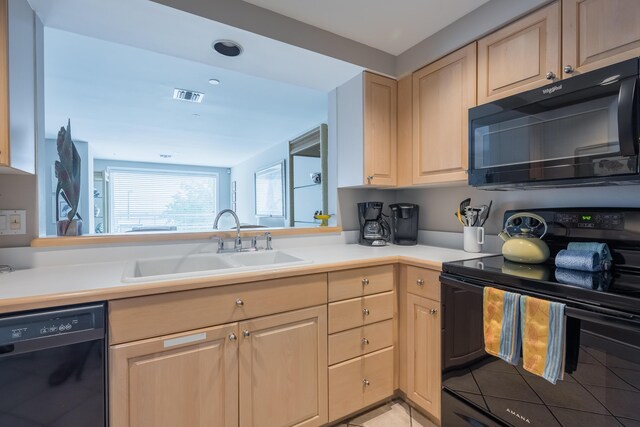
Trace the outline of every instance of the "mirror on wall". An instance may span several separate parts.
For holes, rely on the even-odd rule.
[[[304,56],[289,54],[279,56],[282,72],[272,63],[264,64],[264,74],[248,48],[237,58],[214,58],[210,40],[194,40],[192,30],[182,34],[174,28],[175,37],[182,39],[183,53],[177,54],[176,46],[160,46],[151,40],[149,34],[123,42],[108,36],[104,27],[92,35],[88,24],[79,29],[64,27],[60,18],[50,27],[44,18],[44,81],[45,139],[39,146],[40,215],[45,216],[46,230],[40,230],[41,235],[54,236],[61,206],[56,206],[56,179],[53,165],[58,158],[56,138],[59,129],[71,119],[71,134],[81,159],[81,194],[79,208],[85,234],[211,231],[216,212],[233,207],[244,227],[318,226],[320,222],[299,206],[302,202],[309,211],[327,211],[326,164],[326,140],[329,90],[361,71],[359,67],[326,58],[329,79],[323,82],[313,75],[305,82],[296,68],[309,65]],[[156,4],[148,12],[161,14],[158,21],[167,20],[175,13],[186,28],[203,27],[220,31],[219,24]],[[319,130],[323,136],[311,145],[294,144]],[[122,7],[142,8],[151,6],[137,0],[130,3],[115,1]],[[196,54],[193,43],[205,44],[208,57]],[[232,227],[230,222],[221,224],[221,228]],[[39,2],[34,1],[37,14]]]

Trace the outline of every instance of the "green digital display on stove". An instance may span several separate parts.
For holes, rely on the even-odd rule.
[[[588,222],[592,221],[592,218],[594,218],[590,215],[582,215],[581,217],[582,221]]]

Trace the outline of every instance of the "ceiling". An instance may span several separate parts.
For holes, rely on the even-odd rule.
[[[71,118],[73,139],[89,141],[94,158],[230,167],[251,157],[273,145],[287,141],[327,120],[327,92],[266,79],[175,57],[53,29],[46,28],[45,36],[45,137],[55,139],[59,128]],[[174,88],[194,90],[205,94],[201,104],[172,99]],[[212,78],[219,79],[221,84],[214,86],[207,82]],[[161,154],[172,155],[170,159],[162,159]]]
[[[406,50],[487,2],[489,0],[396,0],[391,2],[387,0],[266,0],[244,0],[244,1],[353,40],[397,56]]]
[[[28,0],[45,25],[45,136],[54,139],[59,128],[71,117],[74,139],[89,141],[95,158],[230,167],[276,144],[289,140],[327,120],[327,93],[362,71],[361,67],[145,0]],[[244,47],[243,54],[235,58],[222,57],[211,50],[211,42],[220,39],[233,39]],[[201,105],[170,99],[174,88],[194,90],[206,93]],[[219,87],[208,84],[209,78],[220,79]],[[159,154],[170,154],[172,158],[162,159]]]

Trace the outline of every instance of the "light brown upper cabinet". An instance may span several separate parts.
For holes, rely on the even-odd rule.
[[[365,72],[336,89],[335,100],[338,176],[338,187],[370,186],[381,187],[395,186],[397,182],[396,174],[397,138],[397,80],[366,72]]]
[[[552,80],[561,77],[560,60],[561,40],[560,2],[555,2],[483,38],[478,41],[478,103],[482,104],[497,99],[548,84]]]
[[[35,173],[36,121],[35,111],[44,111],[42,102],[36,103],[36,40],[40,40],[39,44],[42,48],[42,25],[26,0],[0,1],[0,170],[5,173]]]
[[[413,184],[431,184],[466,181],[468,133],[468,109],[476,105],[476,42],[465,47],[415,72],[412,79],[413,119],[412,145],[413,157]]]
[[[565,77],[581,72],[585,72],[612,64],[634,57],[640,56],[640,2],[636,0],[563,0],[563,11],[562,15],[563,35],[563,72]]]

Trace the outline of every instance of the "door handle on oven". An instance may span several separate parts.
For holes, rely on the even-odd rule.
[[[637,95],[638,77],[633,77],[622,80],[619,91],[618,106],[618,128],[620,148],[620,154],[624,156],[633,156],[637,154],[637,149],[638,137],[637,132],[638,124],[635,119],[635,114],[637,99]]]

